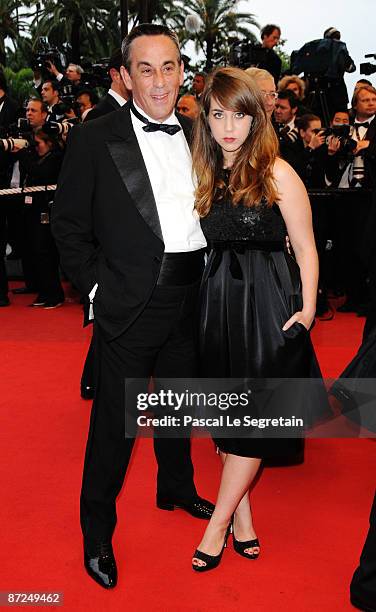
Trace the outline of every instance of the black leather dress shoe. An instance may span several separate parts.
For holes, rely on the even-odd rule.
[[[194,517],[209,520],[211,517],[215,507],[211,502],[202,498],[197,496],[190,503],[175,501],[167,500],[163,498],[157,498],[157,507],[162,510],[173,511],[176,507],[186,511]]]
[[[111,543],[104,542],[88,546],[84,552],[84,564],[89,576],[101,586],[106,589],[110,589],[115,587],[117,583],[117,570],[115,558],[113,552]]]
[[[37,291],[26,287],[20,287],[12,290],[12,293],[16,295],[30,294],[37,293]]]
[[[89,385],[81,385],[81,389],[80,394],[81,394],[81,398],[86,400],[90,400],[94,399],[95,391],[94,387]]]

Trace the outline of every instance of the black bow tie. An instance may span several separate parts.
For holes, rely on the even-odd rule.
[[[368,129],[370,124],[368,123],[370,122],[357,123],[356,121],[354,124],[355,129],[357,129],[361,127],[363,127],[367,129]]]
[[[161,131],[166,133],[171,136],[175,134],[181,130],[181,125],[175,125],[159,123],[155,123],[151,122],[145,117],[140,113],[136,109],[132,101],[130,103],[130,108],[134,115],[141,121],[146,124],[142,129],[146,132],[152,132]]]

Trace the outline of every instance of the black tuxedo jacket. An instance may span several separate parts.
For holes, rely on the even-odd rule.
[[[88,295],[97,282],[98,286],[94,302],[94,312],[96,320],[110,341],[128,328],[146,306],[156,284],[164,251],[163,239],[155,201],[144,161],[131,123],[129,103],[120,109],[96,120],[81,124],[72,130],[59,180],[52,213],[52,230],[60,252],[62,267],[83,295]],[[177,116],[187,138],[190,139],[191,122],[183,116]]]
[[[91,111],[86,115],[84,122],[90,121],[96,119],[114,111],[119,109],[120,107],[119,103],[118,103],[113,96],[107,93]]]

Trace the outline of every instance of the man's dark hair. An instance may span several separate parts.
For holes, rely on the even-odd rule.
[[[299,101],[296,95],[292,90],[286,89],[279,92],[278,93],[278,99],[286,100],[287,99],[288,100],[291,107],[292,108],[298,107],[299,105]]]
[[[368,85],[372,87],[373,86],[371,82],[371,81],[367,80],[369,79],[364,79],[362,78],[357,80],[357,83],[361,83],[365,85]]]
[[[115,69],[119,72],[120,72],[120,68],[123,62],[122,61],[122,52],[120,47],[118,47],[118,48],[114,50],[109,60],[108,67],[108,72],[111,68]]]
[[[333,121],[334,118],[337,113],[347,113],[345,114],[349,115],[349,110],[346,108],[338,108],[332,113],[331,117],[331,121]]]
[[[124,39],[121,46],[122,58],[122,64],[124,65],[128,72],[130,72],[130,51],[132,42],[137,38],[143,36],[165,36],[171,39],[178,51],[178,61],[181,62],[181,56],[179,42],[177,35],[166,26],[154,24],[144,23],[134,28]]]
[[[83,88],[78,91],[76,95],[76,101],[81,95],[85,94],[89,96],[90,102],[94,105],[98,103],[98,96],[94,90],[87,88]]]
[[[44,101],[39,98],[35,96],[31,96],[28,100],[28,102],[36,102],[40,103],[41,107],[40,108],[41,112],[44,112],[48,114],[48,106]]]
[[[274,24],[268,24],[262,28],[261,33],[261,40],[263,40],[263,38],[269,36],[276,30],[280,33],[278,34],[281,35],[281,31],[280,27]]]
[[[45,79],[47,80],[43,81],[43,85],[46,83],[50,83],[51,85],[53,90],[59,94],[60,92],[60,86],[58,81],[54,79]]]
[[[310,127],[310,123],[313,121],[321,121],[320,117],[311,113],[306,113],[297,119],[295,123],[296,127],[305,131]]]

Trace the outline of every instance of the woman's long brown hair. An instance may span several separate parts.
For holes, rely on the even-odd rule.
[[[273,178],[273,166],[279,150],[278,141],[272,125],[265,112],[262,96],[253,78],[240,69],[231,67],[216,69],[208,78],[201,99],[202,107],[198,118],[195,123],[192,153],[193,163],[193,170],[196,175],[198,183],[196,190],[196,208],[200,216],[204,217],[209,213],[215,193],[225,186],[220,177],[223,166],[223,156],[221,148],[213,138],[208,121],[211,99],[214,98],[224,109],[244,113],[253,117],[249,135],[238,152],[230,172],[229,190],[233,204],[237,205],[241,202],[246,206],[258,205],[264,198],[270,207],[279,197]]]

